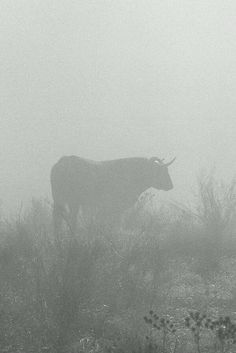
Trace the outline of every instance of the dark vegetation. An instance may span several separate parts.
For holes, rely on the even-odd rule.
[[[157,212],[151,212],[147,206],[149,196],[143,197],[135,210],[128,214],[122,228],[118,231],[113,230],[108,225],[104,226],[91,222],[79,230],[75,240],[65,225],[61,246],[57,247],[53,236],[51,216],[51,206],[48,202],[33,200],[30,211],[12,220],[0,220],[0,352],[16,353],[21,352],[27,353],[48,352],[52,353],[105,352],[123,353],[130,352],[173,352],[177,353],[206,352],[236,352],[236,330],[236,221],[236,205],[235,182],[228,185],[219,185],[213,178],[208,176],[199,180],[199,190],[195,205],[190,208],[180,205],[165,205]]]

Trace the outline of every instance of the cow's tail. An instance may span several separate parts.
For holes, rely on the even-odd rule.
[[[66,212],[66,208],[65,203],[63,192],[63,187],[60,182],[60,178],[58,178],[57,174],[57,170],[58,166],[57,164],[52,168],[50,178],[51,183],[51,187],[53,202],[53,227],[55,239],[57,242],[61,238],[60,234],[62,230],[62,225],[63,219],[65,219]]]

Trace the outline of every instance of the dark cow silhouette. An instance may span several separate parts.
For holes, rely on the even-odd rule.
[[[51,180],[52,194],[54,202],[53,214],[55,231],[57,235],[64,215],[66,211],[70,219],[71,228],[75,233],[78,212],[81,210],[83,215],[90,213],[100,212],[110,220],[121,216],[123,212],[135,204],[141,193],[151,187],[160,190],[168,191],[174,187],[168,172],[168,166],[173,163],[174,159],[170,163],[165,163],[160,159],[156,157],[149,158],[129,158],[97,162],[75,156],[64,156],[52,167],[51,174]]]

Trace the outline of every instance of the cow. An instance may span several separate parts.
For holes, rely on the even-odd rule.
[[[174,162],[175,158],[168,163],[164,163],[159,157],[145,158],[137,157],[103,161],[94,161],[75,156],[64,156],[52,167],[51,174],[51,185],[53,201],[54,201],[53,210],[54,229],[56,234],[58,234],[66,209],[69,216],[71,229],[73,233],[76,231],[78,213],[80,209],[83,216],[89,213],[95,213],[101,211],[102,214],[107,216],[107,219],[119,218],[124,212],[135,204],[141,194],[149,188],[153,188],[166,191],[171,190],[173,186],[168,170],[168,166]]]

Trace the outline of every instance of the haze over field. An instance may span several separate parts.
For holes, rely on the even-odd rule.
[[[0,4],[1,19],[0,24],[1,51],[0,60],[0,163],[1,167],[0,186],[0,198],[3,203],[3,209],[14,210],[22,203],[26,204],[33,197],[50,196],[49,174],[51,166],[63,155],[73,154],[92,159],[99,160],[138,156],[157,156],[171,158],[176,155],[177,159],[170,171],[175,188],[164,197],[182,200],[191,193],[199,169],[215,166],[218,175],[226,179],[232,178],[236,173],[236,98],[236,1],[202,0],[157,1],[153,0],[115,1],[102,1],[2,0]]]

